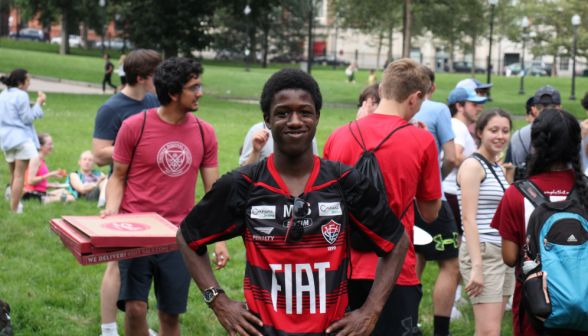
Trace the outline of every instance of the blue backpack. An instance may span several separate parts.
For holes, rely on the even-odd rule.
[[[523,285],[521,303],[519,310],[519,326],[523,335],[522,322],[525,311],[532,326],[541,334],[588,332],[588,212],[581,204],[575,187],[571,190],[566,200],[559,202],[552,202],[532,181],[522,180],[515,183],[516,187],[535,207],[527,226],[523,260],[534,260],[537,265],[525,274],[522,267],[517,278]]]

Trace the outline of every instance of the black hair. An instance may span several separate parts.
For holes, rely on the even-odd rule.
[[[177,57],[173,57],[159,64],[154,74],[153,81],[159,102],[163,105],[169,104],[172,100],[170,95],[181,94],[183,90],[184,85],[189,82],[192,78],[198,78],[204,71],[200,63],[195,62],[190,59],[184,59]]]
[[[270,107],[276,95],[281,91],[291,89],[300,89],[309,93],[314,101],[316,112],[320,111],[322,107],[322,97],[318,83],[316,82],[314,78],[302,70],[293,68],[285,68],[273,74],[264,85],[261,97],[260,103],[263,114],[269,117],[270,113]]]
[[[588,110],[588,93],[587,91],[584,97],[581,101],[581,105],[583,106],[585,110]]]
[[[451,115],[451,117],[454,117],[457,113],[458,112],[456,104],[459,103],[462,107],[465,106],[466,102],[467,101],[460,101],[458,102],[452,103],[447,105],[450,111]]]
[[[525,107],[526,109],[526,114],[528,115],[532,115],[532,107],[535,106],[534,101],[531,99],[529,99],[526,103]]]
[[[111,58],[109,54],[104,54],[104,56],[106,56],[109,60]]]
[[[12,71],[8,77],[4,76],[0,77],[0,82],[7,86],[8,88],[17,87],[21,84],[25,84],[28,72],[27,70],[21,68],[17,68]]]
[[[364,101],[367,101],[368,98],[372,98],[374,103],[378,104],[380,103],[379,90],[379,84],[376,83],[369,86],[363,89],[359,96],[358,107],[361,107]]]
[[[427,93],[430,93],[433,87],[435,80],[435,74],[433,70],[432,70],[428,67],[426,67],[426,71],[428,75],[431,82],[431,85]]]
[[[530,161],[527,171],[527,178],[549,171],[554,164],[571,164],[575,174],[575,186],[580,196],[581,202],[583,206],[588,208],[588,191],[583,179],[584,175],[581,168],[580,156],[581,146],[581,131],[580,126],[576,118],[570,113],[562,110],[552,109],[548,109],[541,112],[532,124],[531,133],[531,143],[535,151],[530,157]]]
[[[498,116],[503,117],[509,120],[510,129],[512,129],[512,120],[510,114],[499,108],[495,107],[486,110],[482,112],[478,119],[476,123],[474,134],[476,138],[481,142],[481,138],[479,137],[478,132],[484,130],[488,123],[493,117]]]

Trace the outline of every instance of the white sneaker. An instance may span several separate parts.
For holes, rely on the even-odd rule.
[[[157,333],[151,329],[149,329],[149,336],[158,336],[158,333]]]
[[[462,317],[462,313],[454,306],[453,305],[450,317],[450,320],[454,320],[461,319]]]
[[[11,200],[11,190],[10,185],[7,185],[4,197],[5,200]]]
[[[455,307],[460,307],[466,305],[467,305],[467,300],[465,298],[461,297],[455,301],[454,306]]]
[[[508,311],[512,311],[512,307],[508,302],[505,307],[505,310]]]
[[[20,201],[17,209],[17,213],[16,211],[17,214],[22,214],[23,212],[23,205]]]

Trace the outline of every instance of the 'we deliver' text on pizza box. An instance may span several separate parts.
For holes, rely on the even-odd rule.
[[[110,261],[115,261],[134,258],[176,251],[178,250],[177,243],[172,244],[162,245],[156,246],[144,247],[132,249],[124,249],[124,250],[98,254],[91,254],[83,255],[73,249],[69,246],[65,245],[75,257],[79,264],[83,265],[83,266],[109,262]]]

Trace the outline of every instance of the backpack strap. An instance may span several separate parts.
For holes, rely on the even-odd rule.
[[[407,123],[407,124],[399,126],[399,127],[395,129],[385,138],[382,141],[375,149],[371,151],[372,153],[376,151],[381,145],[397,131],[402,128],[407,127],[413,125],[409,123]]]
[[[203,129],[199,120],[200,119],[196,117],[196,122],[197,120],[200,129],[201,135],[203,146],[203,156],[204,158],[205,148],[206,148],[205,145],[205,141],[203,131]]]
[[[129,167],[127,171],[127,180],[129,175],[130,170],[135,154],[137,147],[140,142],[144,131],[146,120],[147,115],[146,117],[147,110],[143,110],[144,119],[143,122],[141,130],[140,135],[133,149],[133,150],[130,162],[129,163]]]
[[[362,136],[361,132],[357,123],[357,121],[355,121],[357,129],[358,129],[362,142],[359,142],[359,141],[353,132],[351,126],[352,122],[348,123],[349,129],[352,135],[363,150],[364,152],[367,151],[367,146],[366,148],[365,142]]]
[[[530,201],[535,208],[542,204],[550,201],[550,200],[537,185],[533,182],[529,180],[520,180],[515,182],[515,186],[524,197]],[[570,196],[572,193],[570,191]]]
[[[501,188],[502,188],[503,192],[506,192],[506,190],[503,185],[496,173],[496,172],[494,169],[492,164],[482,155],[478,153],[475,153],[471,156],[473,156],[481,161],[483,161],[492,173],[496,179]]]

